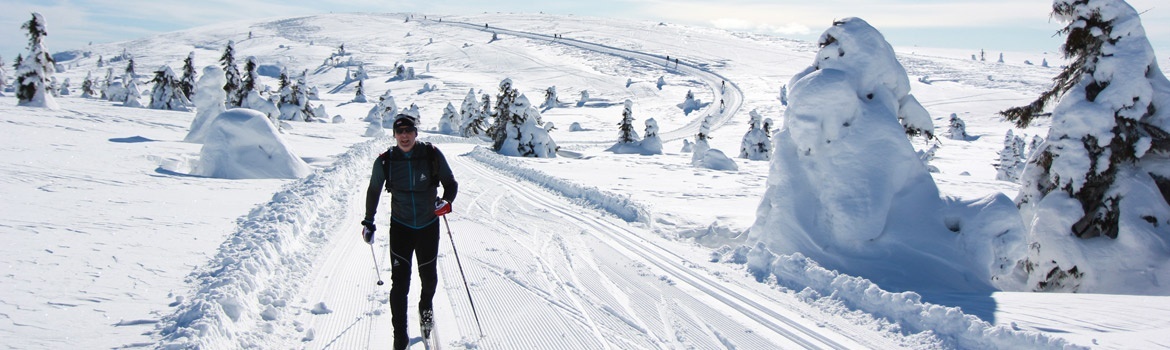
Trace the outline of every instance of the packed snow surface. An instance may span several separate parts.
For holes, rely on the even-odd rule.
[[[1051,53],[1006,53],[1006,64],[971,60],[972,52],[890,47],[866,41],[881,28],[842,38],[840,49],[863,51],[872,62],[807,70],[824,52],[814,43],[671,24],[571,16],[503,14],[452,17],[394,14],[331,14],[209,26],[121,43],[95,44],[57,75],[80,81],[98,61],[130,50],[141,67],[178,66],[193,50],[197,65],[213,65],[230,39],[241,57],[254,56],[260,64],[306,73],[307,84],[321,91],[314,106],[324,106],[350,123],[284,121],[277,129],[259,112],[206,113],[198,95],[194,113],[146,109],[69,94],[56,99],[60,109],[19,106],[10,94],[0,98],[0,226],[7,243],[0,248],[3,288],[0,292],[0,342],[8,348],[390,348],[388,293],[389,271],[385,229],[368,245],[360,239],[360,218],[372,160],[394,142],[376,126],[393,117],[373,112],[414,105],[421,117],[420,138],[443,149],[460,183],[460,194],[442,230],[436,322],[443,348],[541,348],[1170,348],[1170,297],[1143,295],[1034,293],[996,281],[1022,227],[1011,199],[1019,185],[994,179],[1004,133],[1043,135],[1051,121],[1016,130],[994,112],[1030,101],[1059,70],[1021,63],[1026,60],[1059,62]],[[446,106],[473,94],[494,96],[505,78],[527,96],[542,96],[550,88],[581,101],[539,111],[543,121],[564,127],[534,126],[561,148],[548,158],[510,157],[491,151],[489,141],[436,133]],[[640,120],[653,120],[655,152],[612,153],[627,98]],[[777,121],[773,161],[734,158],[751,124],[747,109]],[[965,120],[969,140],[943,140],[928,168],[916,154],[936,143],[905,138],[905,128],[943,126],[953,112]],[[682,149],[701,130],[710,131],[704,145],[735,167],[697,167]],[[242,159],[210,163],[263,177],[206,174],[209,144]],[[353,102],[357,82],[348,75],[361,66],[369,77],[362,84],[367,96],[391,96],[398,101]],[[680,110],[689,90],[701,104]],[[276,78],[261,75],[261,83],[276,90]],[[189,139],[191,128],[204,128],[203,138]],[[827,222],[826,235],[813,235],[811,229]],[[787,83],[788,107],[776,96]],[[817,217],[851,212],[857,217]]]

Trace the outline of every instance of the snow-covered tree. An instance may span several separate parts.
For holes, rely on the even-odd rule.
[[[684,115],[689,115],[690,112],[700,109],[702,105],[701,101],[697,100],[694,95],[692,91],[688,90],[686,94],[684,102],[677,106],[684,111]]]
[[[577,107],[582,107],[588,102],[590,98],[589,93],[587,90],[582,90],[580,93],[580,98],[578,102],[577,103]]]
[[[1008,130],[1004,142],[1004,148],[998,153],[999,157],[998,161],[994,166],[997,171],[996,180],[1018,183],[1025,166],[1025,152],[1024,147],[1025,141],[1021,137],[1014,135],[1013,130]]]
[[[225,104],[229,108],[240,107],[243,95],[239,92],[243,84],[242,79],[235,60],[235,56],[234,41],[229,41],[226,46],[223,54],[219,60],[225,76],[225,83],[222,87],[226,94]]]
[[[184,61],[184,65],[182,69],[183,73],[179,80],[179,86],[185,97],[189,100],[193,97],[194,87],[196,80],[196,71],[194,65],[194,51],[191,51]]]
[[[352,102],[364,103],[368,102],[367,98],[365,94],[364,84],[364,80],[358,80],[358,83],[355,89],[355,96]]]
[[[1029,230],[1030,249],[1024,262],[1028,275],[1028,285],[1032,290],[1107,293],[1118,290],[1165,293],[1165,281],[1170,280],[1170,250],[1165,243],[1170,234],[1170,208],[1165,194],[1170,193],[1170,171],[1164,166],[1170,143],[1170,82],[1162,73],[1136,10],[1122,0],[1056,0],[1053,4],[1053,17],[1067,24],[1061,31],[1066,37],[1062,55],[1071,63],[1055,77],[1053,87],[1028,105],[1000,112],[1019,126],[1027,126],[1035,117],[1040,116],[1049,102],[1060,100],[1050,113],[1053,119],[1045,142],[1027,164],[1016,200]]]
[[[631,153],[642,153],[641,146],[641,138],[636,131],[633,124],[634,120],[632,108],[633,104],[632,100],[626,99],[623,103],[622,119],[617,124],[619,127],[617,142],[606,150],[620,154]]]
[[[60,96],[69,95],[71,94],[71,79],[69,78],[65,78],[63,82],[59,87],[55,89],[55,91],[59,91],[58,95]]]
[[[993,278],[1010,274],[1016,255],[1022,251],[1022,231],[1010,229],[1010,224],[964,223],[954,232],[944,225],[945,205],[931,175],[906,134],[909,126],[931,131],[929,115],[923,121],[905,113],[912,104],[909,78],[883,34],[860,18],[847,18],[835,21],[818,39],[819,48],[810,66],[795,74],[789,84],[789,101],[782,123],[776,134],[766,189],[747,239],[758,243],[757,252],[776,256],[800,254],[832,270],[911,290],[937,287],[994,290]],[[938,279],[918,279],[905,274],[907,266],[927,270]],[[1011,203],[1005,198],[990,197],[988,207],[1011,209]],[[773,262],[767,260],[757,263],[769,267]]]
[[[642,154],[647,155],[662,154],[662,141],[658,134],[659,132],[659,126],[654,118],[648,118],[645,122],[645,137],[641,142]]]
[[[769,160],[770,158],[772,143],[770,138],[764,130],[762,126],[763,117],[756,110],[752,110],[749,114],[750,118],[749,123],[749,129],[745,134],[741,143],[741,151],[738,158],[753,160]]]
[[[634,118],[632,108],[633,102],[627,98],[623,103],[622,120],[617,125],[619,126],[618,143],[634,143],[641,140],[633,125]]]
[[[32,18],[27,22],[23,24],[21,28],[27,30],[26,34],[29,38],[28,53],[22,60],[18,55],[15,83],[19,106],[41,107],[52,109],[60,108],[53,97],[50,82],[55,71],[54,62],[44,45],[43,40],[47,35],[44,18],[38,13],[32,13]]]
[[[196,115],[192,122],[189,132],[185,138],[184,142],[203,143],[207,133],[214,118],[226,110],[224,101],[227,97],[227,93],[222,87],[226,83],[225,72],[219,67],[210,64],[203,69],[203,73],[196,83],[192,103],[196,109]]]
[[[138,85],[137,79],[129,78],[131,79],[126,79],[125,92],[125,98],[122,105],[128,107],[141,108],[145,107],[140,103],[141,91]]]
[[[557,92],[555,86],[550,86],[545,90],[544,95],[544,100],[539,107],[545,110],[558,107],[560,104]]]
[[[254,56],[250,56],[246,58],[240,88],[237,92],[242,107],[244,104],[241,102],[246,100],[252,91],[259,91],[259,75],[257,71],[258,67]]]
[[[419,107],[414,102],[410,106],[399,111],[399,114],[409,116],[413,118],[417,122],[415,123],[421,122],[421,115]]]
[[[956,113],[951,113],[949,121],[949,127],[947,134],[950,139],[964,141],[970,140],[970,136],[967,134],[965,122],[960,118],[958,117]]]
[[[447,106],[444,109],[438,125],[438,132],[442,134],[456,135],[460,132],[460,128],[462,125],[462,121],[459,112],[453,104],[449,102]]]
[[[765,118],[762,126],[766,136],[770,138],[772,137],[773,124],[773,120],[770,118]]]
[[[89,71],[83,81],[81,89],[82,89],[82,93],[81,97],[86,98],[92,98],[97,97],[99,93],[96,88],[97,82],[92,78],[92,73],[93,72]]]
[[[5,90],[8,78],[7,68],[2,56],[0,56],[0,97],[4,97],[4,90]]]
[[[324,118],[327,116],[318,108],[314,107],[310,101],[313,99],[315,88],[307,88],[307,68],[298,76],[296,83],[296,87],[293,91],[296,96],[294,100],[297,101],[300,107],[298,117],[290,120],[302,120],[308,122],[313,122],[320,118]]]
[[[660,91],[666,83],[664,79],[664,76],[660,76],[657,81],[656,84],[657,87]]]
[[[508,136],[506,127],[512,118],[512,107],[520,93],[512,86],[512,82],[510,78],[505,78],[499,85],[499,93],[496,99],[496,107],[494,108],[493,123],[486,131],[487,136],[493,140],[493,149],[498,152],[503,145]]]
[[[476,98],[474,88],[470,89],[461,106],[460,111],[461,119],[462,123],[459,127],[459,135],[463,137],[477,137],[482,134],[486,126],[488,115],[482,111],[482,106]]]
[[[497,99],[496,116],[496,121],[488,133],[493,138],[493,149],[503,155],[512,156],[547,158],[556,157],[557,146],[550,136],[549,131],[543,124],[539,111],[530,103],[528,99],[513,88],[511,79],[504,79],[500,84],[500,94]]]
[[[186,111],[190,102],[186,97],[181,88],[180,82],[169,66],[164,65],[156,72],[155,76],[151,81],[154,85],[151,95],[151,101],[149,107],[153,109],[177,110]]]
[[[788,93],[787,84],[783,85],[782,85],[779,96],[780,101],[783,106],[787,106],[788,104]]]
[[[364,120],[372,123],[379,120],[382,124],[383,128],[393,128],[392,124],[395,116],[398,114],[398,108],[392,95],[391,90],[387,90],[379,98],[377,105],[371,108]]]

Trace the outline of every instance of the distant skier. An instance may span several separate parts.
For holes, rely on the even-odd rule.
[[[378,156],[374,164],[367,192],[365,217],[361,223],[366,229],[364,239],[367,243],[372,242],[375,230],[374,218],[383,188],[391,194],[389,244],[392,255],[392,281],[390,300],[395,349],[406,349],[409,344],[407,321],[407,298],[411,275],[411,258],[412,252],[419,263],[418,270],[421,282],[421,293],[419,303],[420,325],[426,337],[433,325],[433,313],[432,300],[436,291],[437,281],[436,259],[439,245],[440,229],[438,217],[451,212],[451,204],[456,197],[458,185],[445,158],[440,150],[429,143],[416,141],[417,133],[416,122],[412,116],[399,114],[393,124],[393,129],[396,145]],[[444,189],[441,199],[437,197],[437,188],[441,184]]]

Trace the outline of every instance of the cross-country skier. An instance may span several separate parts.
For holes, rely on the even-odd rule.
[[[436,291],[437,281],[436,260],[440,235],[439,216],[450,212],[452,203],[457,193],[457,183],[445,158],[439,149],[428,143],[416,141],[417,135],[416,121],[409,115],[400,114],[392,124],[396,145],[376,158],[367,192],[365,217],[361,224],[366,228],[364,238],[367,243],[372,242],[375,229],[374,218],[383,188],[391,194],[389,244],[392,255],[392,281],[390,299],[395,349],[406,349],[409,344],[407,328],[407,297],[411,276],[411,257],[413,253],[419,265],[418,270],[421,282],[421,293],[419,302],[420,322],[424,337],[428,337],[433,325],[432,299]],[[436,197],[440,183],[444,190],[441,198]]]

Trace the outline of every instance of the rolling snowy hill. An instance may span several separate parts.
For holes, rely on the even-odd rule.
[[[881,276],[850,276],[792,256],[787,266],[811,283],[799,287],[750,273],[746,231],[754,224],[769,174],[769,162],[736,158],[738,171],[695,168],[683,144],[698,131],[704,115],[713,115],[711,147],[736,156],[752,110],[782,123],[781,87],[814,60],[815,43],[671,24],[555,15],[501,14],[449,17],[398,14],[332,14],[307,17],[228,23],[124,42],[92,45],[80,57],[62,63],[75,88],[87,73],[120,75],[126,61],[113,59],[123,52],[132,54],[140,74],[167,64],[176,70],[191,51],[198,67],[216,64],[228,40],[235,42],[238,58],[253,56],[262,67],[263,82],[276,89],[275,71],[306,72],[329,116],[342,116],[343,123],[290,122],[281,137],[315,172],[301,179],[226,180],[192,175],[201,145],[182,142],[196,113],[131,108],[74,94],[57,98],[61,110],[18,107],[11,92],[0,98],[0,228],[7,244],[0,246],[0,266],[6,266],[0,295],[0,343],[9,348],[390,348],[389,286],[376,286],[375,258],[389,280],[387,241],[381,231],[371,249],[359,237],[362,201],[373,158],[393,143],[388,136],[364,138],[366,114],[388,90],[401,108],[416,104],[422,115],[421,139],[434,143],[447,154],[461,187],[441,243],[437,322],[441,345],[450,348],[1072,348],[1170,348],[1170,297],[1032,293],[1020,291],[911,290],[905,285],[878,285]],[[1018,184],[996,180],[995,164],[1006,133],[1033,135],[1046,133],[1047,120],[1021,130],[1001,120],[996,111],[1029,102],[1059,70],[1023,62],[1059,61],[1053,53],[1005,53],[1006,63],[971,60],[972,52],[912,48],[896,50],[915,94],[942,133],[952,112],[966,121],[970,141],[940,139],[931,174],[944,199],[977,207],[982,199],[1015,194]],[[551,135],[562,148],[557,159],[508,158],[493,153],[484,142],[434,133],[447,102],[457,106],[469,92],[492,95],[505,77],[532,101],[543,101],[546,88],[556,86],[562,105],[541,110],[543,120],[557,125]],[[622,101],[631,99],[638,132],[649,117],[661,125],[665,154],[653,156],[604,152],[617,140]],[[347,59],[364,63],[368,103],[352,102],[357,82],[345,78],[358,67],[323,64],[344,45]],[[689,90],[706,107],[688,114],[678,107]],[[417,80],[392,79],[396,64],[415,69]],[[924,281],[941,278],[907,265],[908,279]],[[465,291],[451,244],[455,243],[470,289]],[[917,138],[913,146],[924,150],[934,145]],[[578,106],[583,90],[591,97]],[[475,297],[475,315],[466,296]]]

